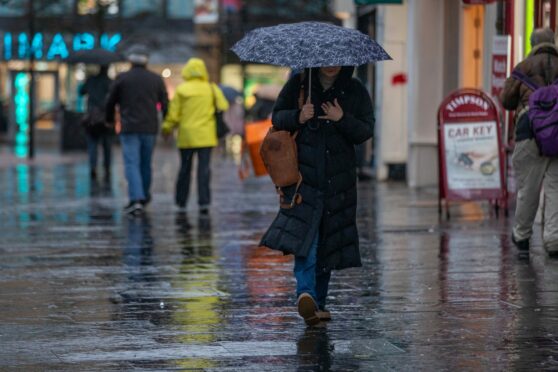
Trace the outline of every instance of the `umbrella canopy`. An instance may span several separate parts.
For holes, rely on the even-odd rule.
[[[127,60],[123,56],[118,53],[109,51],[104,49],[96,48],[98,49],[82,50],[76,52],[69,56],[67,60],[68,63],[83,63],[88,64],[107,65],[113,63]]]
[[[376,61],[389,60],[391,58],[382,47],[368,36],[356,30],[319,22],[302,22],[291,24],[283,24],[275,26],[259,28],[250,32],[242,39],[233,46],[232,51],[238,55],[241,60],[290,67],[294,69],[300,69],[312,67],[339,66],[356,66]]]
[[[237,97],[242,97],[242,93],[238,91],[234,88],[230,86],[221,84],[219,84],[219,86],[228,102],[231,103],[235,101]]]

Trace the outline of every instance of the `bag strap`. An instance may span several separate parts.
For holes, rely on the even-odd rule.
[[[299,177],[296,185],[295,192],[290,202],[291,203],[285,203],[284,200],[284,193],[281,188],[282,187],[276,186],[276,190],[280,197],[280,207],[284,209],[290,209],[294,207],[294,206],[302,203],[302,195],[298,192],[303,180],[302,176],[299,171]]]
[[[516,70],[513,71],[511,76],[528,86],[531,90],[536,90],[540,88],[540,86],[536,83],[524,73],[516,69]]]
[[[550,53],[548,54],[547,67],[548,67],[547,71],[552,77],[552,68],[551,59],[551,55]],[[550,85],[557,85],[558,83],[558,78],[556,78],[556,79],[552,81]],[[553,55],[556,57],[558,57],[557,55]],[[550,81],[550,79],[547,80]]]
[[[212,92],[213,102],[215,113],[216,115],[219,111],[218,110],[216,94],[215,95],[215,90],[213,84],[214,83],[209,82],[211,91]]]
[[[250,175],[250,166],[247,159],[248,155],[248,148],[247,144],[245,140],[243,140],[241,146],[240,158],[240,162],[238,168],[238,175],[240,180],[243,181]]]
[[[552,81],[550,76],[552,76],[552,70],[551,72],[552,67],[552,63],[550,60],[550,53],[546,55],[546,68],[544,71],[544,81],[547,86],[550,85],[550,84]]]

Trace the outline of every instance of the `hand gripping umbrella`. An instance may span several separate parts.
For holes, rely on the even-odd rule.
[[[251,31],[235,44],[231,49],[241,60],[289,67],[294,70],[306,68],[334,66],[356,66],[377,61],[390,60],[391,58],[379,44],[368,36],[357,30],[342,27],[320,22],[302,22],[291,24],[283,24],[275,26],[259,28]]]

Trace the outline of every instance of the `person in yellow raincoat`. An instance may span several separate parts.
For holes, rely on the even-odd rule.
[[[192,161],[193,155],[197,152],[198,160],[197,178],[198,186],[198,203],[201,213],[208,213],[211,199],[210,190],[210,163],[211,151],[218,143],[216,128],[215,110],[226,111],[229,105],[221,90],[216,84],[209,82],[207,69],[202,59],[192,57],[183,68],[182,75],[184,82],[179,85],[171,102],[162,127],[163,136],[169,136],[177,127],[177,146],[180,152],[181,164],[177,179],[175,199],[176,204],[180,210],[185,210],[189,192]]]

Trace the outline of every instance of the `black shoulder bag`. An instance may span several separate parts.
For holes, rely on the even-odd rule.
[[[215,114],[216,126],[216,134],[218,139],[220,139],[224,137],[230,130],[224,121],[223,116],[223,111],[218,111],[217,100],[216,95],[213,86],[214,85],[210,83],[213,96],[214,110]]]

